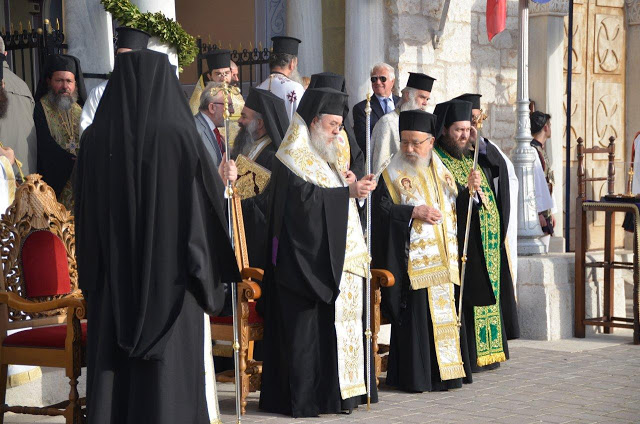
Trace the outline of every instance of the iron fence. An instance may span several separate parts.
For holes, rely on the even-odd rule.
[[[241,46],[237,49],[231,49],[231,60],[238,66],[238,77],[240,82],[239,87],[243,96],[248,92],[249,88],[259,84],[267,78],[269,74],[269,68],[268,66],[271,55],[271,51],[266,48],[249,46],[249,50]],[[220,48],[218,44],[204,43],[198,37],[197,42],[199,52],[196,60],[197,64],[197,73],[198,79],[203,73],[203,63],[206,63],[206,55],[211,52]]]

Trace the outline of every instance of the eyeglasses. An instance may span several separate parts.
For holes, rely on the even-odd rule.
[[[425,142],[429,140],[435,138],[433,137],[428,137],[423,140],[418,142],[414,142],[403,140],[401,140],[401,144],[406,147],[408,147],[410,146],[415,149],[416,148],[423,144]]]
[[[370,79],[372,83],[376,83],[378,80],[379,78],[380,82],[384,83],[387,81],[387,77],[385,76],[372,76]]]
[[[338,124],[334,122],[328,124],[332,132],[333,131],[334,131],[337,127],[338,131],[342,131],[344,128],[345,127],[344,124]]]

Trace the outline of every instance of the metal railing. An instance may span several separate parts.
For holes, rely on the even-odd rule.
[[[48,20],[44,20],[44,28],[32,29],[29,21],[27,29],[24,29],[21,22],[16,30],[12,24],[8,31],[0,33],[5,45],[5,49],[8,53],[7,58],[9,65],[13,72],[26,82],[34,93],[43,68],[45,59],[47,55],[64,53],[68,46],[64,42],[65,37],[61,29],[58,21],[56,25],[56,29],[53,29]]]

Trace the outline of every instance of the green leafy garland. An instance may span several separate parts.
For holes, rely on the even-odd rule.
[[[168,18],[160,12],[152,13],[148,12],[142,13],[137,6],[131,3],[130,0],[101,0],[101,3],[107,12],[111,13],[112,17],[124,26],[130,27],[145,31],[152,35],[157,37],[162,41],[176,47],[177,51],[179,67],[181,72],[183,67],[190,65],[195,59],[198,53],[198,48],[194,37],[190,35],[184,30],[180,24],[173,20]]]

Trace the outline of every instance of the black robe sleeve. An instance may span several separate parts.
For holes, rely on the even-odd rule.
[[[273,281],[278,284],[305,298],[326,303],[332,303],[338,295],[345,254],[349,198],[349,187],[333,188],[323,188],[307,182],[297,176],[279,161],[275,159],[270,185],[273,185],[270,208],[269,254],[268,258],[274,267]]]
[[[408,282],[408,254],[411,217],[414,207],[407,205],[397,205],[393,203],[384,180],[380,179],[378,186],[373,194],[372,227],[372,267],[389,270],[394,276],[396,283],[391,287],[382,289],[382,311],[385,317],[395,324],[399,324],[402,311],[407,306]]]
[[[360,148],[356,140],[356,137],[353,130],[347,126],[345,128],[350,148],[350,170],[355,174],[357,179],[360,180],[365,174],[365,160],[366,160],[364,152]]]
[[[364,151],[366,136],[366,117],[364,109],[365,107],[366,101],[354,105],[353,110],[353,120],[354,124],[353,128],[355,135],[357,144],[359,145],[361,151]]]
[[[42,175],[45,182],[52,187],[58,197],[61,193],[64,187],[71,176],[75,163],[76,157],[62,148],[51,135],[43,108],[41,102],[36,102],[34,110],[34,120],[37,137],[37,172]]]

